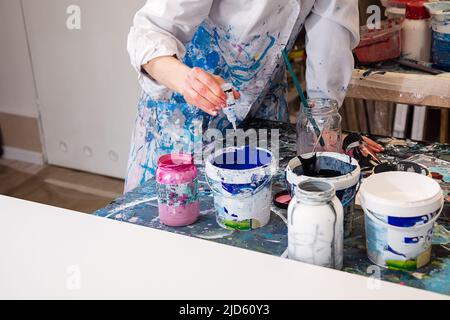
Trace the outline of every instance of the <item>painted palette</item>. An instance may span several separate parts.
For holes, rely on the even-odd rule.
[[[197,223],[187,227],[173,228],[162,225],[158,218],[158,213],[155,181],[151,180],[141,187],[112,202],[109,206],[96,212],[96,215],[117,220],[220,243],[278,256],[283,256],[287,247],[287,240],[286,211],[273,205],[271,209],[271,216],[269,224],[262,228],[249,232],[226,230],[220,227],[216,222],[215,212],[212,194],[204,179],[204,168],[199,167],[199,187],[201,207],[201,214]],[[430,264],[415,271],[404,271],[392,270],[374,266],[367,258],[364,224],[364,216],[361,210],[355,210],[352,235],[344,241],[344,271],[369,277],[373,277],[375,267],[380,279],[413,287],[450,295],[450,203],[447,203],[435,229]],[[378,138],[378,142],[384,144],[387,151],[380,157],[385,161],[396,161],[403,160],[412,156],[430,156],[436,159],[450,157],[450,146],[443,144],[428,144],[413,142],[408,142],[384,138]],[[286,189],[285,174],[283,168],[287,167],[287,162],[295,156],[296,141],[295,128],[288,124],[266,121],[254,121],[248,125],[253,128],[280,129],[280,169],[273,178],[273,195]],[[445,182],[439,181],[441,186],[445,186]]]

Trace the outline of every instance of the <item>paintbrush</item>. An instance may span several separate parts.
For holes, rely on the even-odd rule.
[[[310,107],[304,95],[300,85],[294,71],[290,62],[285,48],[284,50],[283,48],[282,53],[284,60],[293,80],[294,84],[304,108],[305,108],[306,111]],[[324,139],[321,136],[321,132],[315,120],[312,115],[308,115],[308,119],[311,123],[314,129],[315,133],[317,137],[320,137],[319,141],[321,146],[324,147],[325,145]]]
[[[413,69],[425,72],[436,75],[441,74],[446,72],[437,68],[438,66],[432,63],[403,58],[401,58],[397,60],[399,64]]]

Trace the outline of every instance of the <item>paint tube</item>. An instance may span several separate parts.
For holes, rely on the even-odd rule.
[[[234,130],[238,129],[237,128],[236,125],[237,120],[236,111],[236,102],[234,97],[233,88],[232,84],[228,83],[226,83],[222,85],[222,89],[226,95],[227,105],[223,110],[224,113],[227,117],[229,121],[233,126]]]

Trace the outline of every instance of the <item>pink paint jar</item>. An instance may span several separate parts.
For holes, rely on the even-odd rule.
[[[158,161],[158,167],[156,171],[156,176],[158,196],[159,216],[161,222],[166,225],[174,227],[186,226],[195,223],[199,216],[200,209],[199,204],[197,169],[193,162],[193,156],[186,154],[169,154],[160,157]]]

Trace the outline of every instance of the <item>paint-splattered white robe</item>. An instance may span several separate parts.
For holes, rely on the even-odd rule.
[[[141,66],[154,58],[162,56],[176,56],[190,67],[200,67],[211,73],[218,75],[234,85],[241,94],[237,112],[239,122],[249,117],[254,117],[284,121],[288,119],[286,97],[286,71],[281,52],[285,48],[289,50],[304,25],[307,32],[307,89],[309,98],[332,98],[342,103],[354,66],[352,51],[359,41],[358,0],[152,0],[148,0],[144,7],[137,13],[128,38],[128,49],[132,64],[138,73],[143,92],[139,106],[139,112],[133,135],[125,191],[129,191],[154,176],[158,156],[177,150],[192,151],[194,137],[200,130],[210,127],[224,129],[230,125],[223,114],[213,118],[197,108],[187,105],[182,97],[161,85],[142,72]]]

